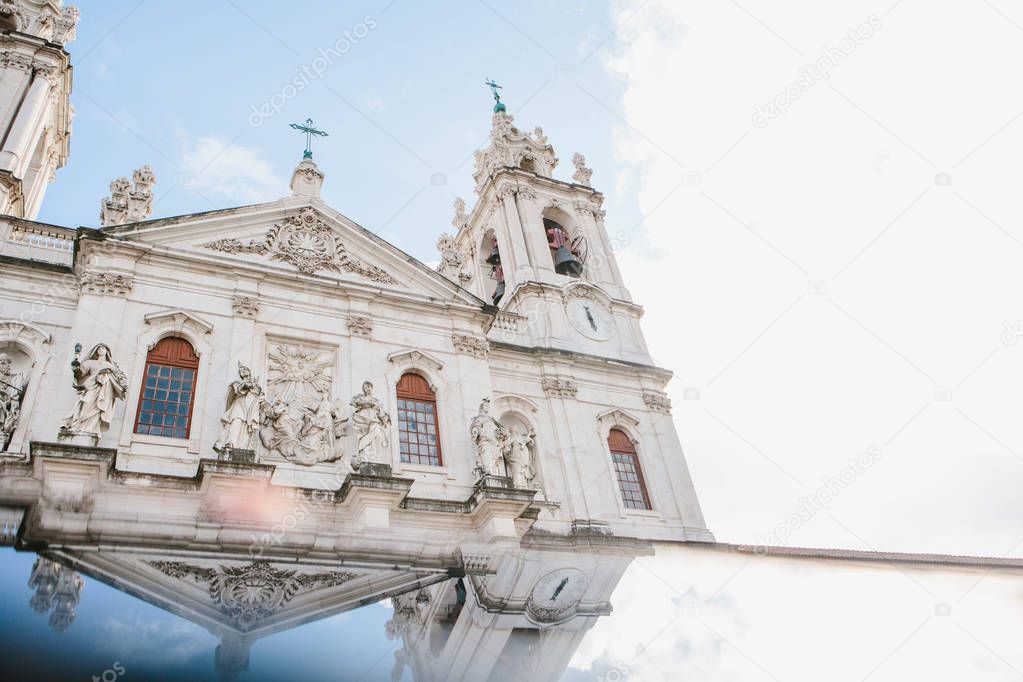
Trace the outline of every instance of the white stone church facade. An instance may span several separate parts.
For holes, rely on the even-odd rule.
[[[66,159],[71,128],[71,57],[62,45],[73,37],[77,11],[34,0],[0,4],[0,15],[9,29],[0,40],[0,422],[0,503],[30,509],[26,522],[37,543],[89,543],[236,552],[241,557],[303,556],[331,562],[360,547],[363,560],[407,567],[394,585],[420,586],[429,572],[457,565],[470,576],[499,544],[542,546],[560,558],[518,568],[513,576],[469,586],[483,602],[498,585],[532,622],[564,620],[568,608],[600,614],[623,567],[650,541],[710,541],[664,391],[671,374],[650,359],[639,323],[643,310],[630,296],[617,265],[602,202],[580,155],[571,180],[554,178],[558,158],[542,131],[521,132],[500,103],[495,108],[489,145],[476,154],[474,206],[456,201],[455,234],[440,237],[441,264],[436,270],[404,253],[321,200],[324,172],[308,157],[299,162],[286,195],[269,203],[151,220],[153,173],[146,167],[112,183],[96,229],[34,223],[47,184]],[[530,608],[530,594],[558,562],[579,567],[574,548],[599,542],[615,557],[597,557],[571,604]],[[291,513],[293,523],[279,538],[273,531]],[[113,570],[103,558],[91,565],[97,575]],[[290,512],[305,503],[302,519]]]

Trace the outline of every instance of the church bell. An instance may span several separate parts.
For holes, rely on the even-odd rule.
[[[500,264],[500,256],[496,238],[496,236],[493,240],[493,245],[490,253],[486,259],[485,262],[490,265],[496,265]]]
[[[554,259],[555,271],[559,274],[580,277],[583,271],[582,263],[573,254],[566,246],[560,246],[555,250]]]

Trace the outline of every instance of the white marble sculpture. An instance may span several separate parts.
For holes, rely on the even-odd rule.
[[[475,472],[479,475],[485,475],[504,476],[504,444],[508,434],[507,430],[489,414],[490,402],[489,398],[484,398],[480,405],[479,412],[473,419],[470,425],[470,434],[476,449],[476,461]]]
[[[225,411],[221,418],[223,429],[220,439],[213,445],[213,449],[219,453],[224,453],[233,449],[253,450],[255,447],[262,409],[265,403],[262,390],[257,379],[253,378],[251,370],[239,362],[238,374],[239,378],[231,383],[228,388]]]
[[[533,488],[536,476],[533,449],[535,433],[517,424],[509,430],[505,445],[504,459],[508,474],[515,488]]]
[[[74,387],[78,394],[78,399],[73,413],[65,419],[60,434],[66,436],[85,435],[98,439],[110,426],[117,400],[124,400],[127,387],[127,379],[124,373],[112,358],[110,348],[101,342],[91,349],[83,363],[78,359],[82,346],[76,345],[74,358],[71,364],[74,381]]]
[[[353,397],[350,402],[353,409],[352,421],[358,437],[356,451],[352,459],[352,468],[357,469],[362,463],[391,465],[390,442],[390,429],[391,419],[377,398],[372,396],[373,384],[366,380],[362,385],[362,393]]]
[[[11,357],[5,353],[0,353],[0,452],[4,451],[9,443],[19,420],[21,407],[21,403],[25,387],[25,375],[13,371]]]
[[[281,344],[273,348],[269,355],[268,386],[274,391],[268,406],[263,412],[263,426],[259,432],[259,439],[272,457],[278,457],[294,463],[309,466],[320,463],[336,461],[343,456],[343,436],[347,421],[340,406],[330,398],[332,356],[299,346]]]

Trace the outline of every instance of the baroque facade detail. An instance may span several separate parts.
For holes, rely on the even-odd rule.
[[[259,435],[262,444],[272,456],[305,466],[339,460],[343,455],[343,440],[347,419],[343,416],[340,403],[331,397],[333,355],[296,345],[275,344],[269,355],[269,369],[267,381],[268,398]]]
[[[485,359],[488,355],[490,348],[489,342],[485,337],[463,334],[453,334],[452,339],[455,350],[461,353],[468,354],[478,359]]]
[[[373,326],[372,321],[369,317],[360,315],[349,315],[347,319],[347,328],[350,333],[357,336],[367,337],[372,334]]]
[[[255,318],[258,314],[260,307],[260,303],[257,297],[241,295],[235,295],[232,299],[232,309],[235,315],[250,318]]]
[[[587,167],[585,157],[579,153],[575,153],[572,158],[572,162],[575,169],[572,177],[575,182],[579,184],[587,187],[591,186],[591,178],[593,170]]]
[[[230,618],[240,630],[247,630],[278,612],[297,595],[318,589],[340,586],[358,576],[347,571],[335,571],[319,573],[305,573],[277,568],[265,561],[257,561],[241,566],[219,566],[215,568],[199,566],[176,561],[149,561],[149,565],[168,576],[179,579],[189,579],[198,584],[207,586],[209,597],[218,608]]]
[[[21,413],[21,406],[25,391],[27,382],[25,374],[14,370],[12,366],[12,358],[6,353],[0,351],[0,453],[5,451],[17,427]]]
[[[110,183],[110,196],[102,200],[100,220],[103,227],[142,221],[148,218],[152,213],[153,199],[152,189],[155,184],[156,178],[150,166],[146,165],[134,171],[132,183],[125,177],[117,178]]]
[[[252,254],[269,256],[272,260],[282,261],[294,266],[302,273],[311,275],[323,270],[341,273],[356,274],[378,283],[395,284],[396,280],[382,269],[363,263],[352,255],[331,228],[320,218],[315,209],[308,207],[302,209],[299,213],[273,225],[262,240],[251,240],[247,242],[231,238],[212,241],[202,244],[206,248],[232,254]]]
[[[74,411],[63,422],[59,435],[64,439],[82,435],[97,440],[109,427],[112,421],[117,400],[123,400],[127,392],[128,382],[125,374],[111,356],[110,347],[101,342],[92,348],[84,361],[80,360],[81,345],[76,345],[74,358],[71,363],[73,386],[78,395]]]
[[[129,275],[95,271],[84,271],[79,276],[79,285],[82,293],[117,296],[126,297],[132,288],[134,283],[134,277]]]
[[[552,397],[567,398],[575,398],[579,388],[574,380],[550,377],[543,377],[541,381],[541,386],[547,395]]]
[[[644,403],[650,410],[665,414],[670,414],[672,405],[670,399],[666,393],[659,391],[649,390],[645,390],[642,396]]]
[[[520,130],[513,125],[513,117],[502,110],[494,113],[490,138],[490,144],[486,149],[475,151],[475,168],[473,174],[476,184],[476,194],[481,193],[484,184],[498,170],[505,167],[515,167],[533,171],[542,177],[550,177],[558,161],[542,130],[538,129],[532,134]]]

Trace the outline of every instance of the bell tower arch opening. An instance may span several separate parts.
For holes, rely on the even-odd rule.
[[[574,222],[568,214],[556,207],[549,207],[542,212],[542,223],[555,271],[559,274],[578,278],[583,276],[584,270],[583,258],[585,241],[581,230],[574,226]]]

